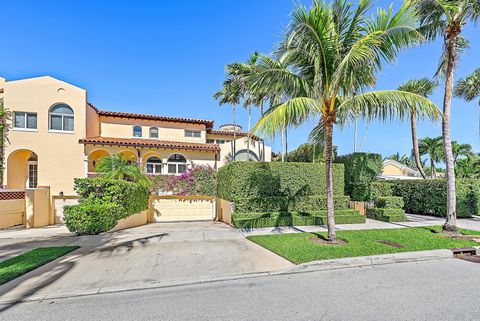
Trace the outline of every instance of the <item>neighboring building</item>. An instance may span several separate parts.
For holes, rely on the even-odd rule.
[[[400,163],[394,160],[387,159],[383,163],[382,174],[377,178],[381,179],[390,180],[400,179],[404,180],[411,179],[422,179],[421,175],[418,171]]]
[[[160,116],[100,110],[88,102],[87,91],[49,76],[14,81],[10,81],[0,78],[0,98],[4,97],[4,105],[12,114],[5,157],[6,163],[5,185],[10,189],[22,189],[49,186],[52,195],[65,194],[73,194],[73,178],[95,175],[96,167],[101,158],[118,153],[130,160],[139,164],[145,173],[152,175],[178,175],[195,165],[206,165],[217,168],[233,157],[231,151],[236,150],[236,160],[246,160],[248,155],[247,150],[247,134],[230,125],[221,126],[219,130],[213,128],[214,122],[209,120]],[[260,138],[251,134],[250,145],[250,161],[271,161],[271,148],[264,145]]]

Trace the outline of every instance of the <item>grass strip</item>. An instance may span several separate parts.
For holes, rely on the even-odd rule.
[[[477,246],[480,244],[472,240],[451,238],[442,234],[440,226],[425,227],[390,229],[360,230],[352,231],[337,231],[337,238],[347,242],[339,245],[321,244],[310,239],[319,236],[327,237],[327,232],[315,233],[302,233],[273,235],[253,236],[248,237],[248,239],[277,254],[296,264],[304,263],[310,261],[341,258],[395,253],[427,250],[459,248]],[[479,235],[480,239],[480,232],[462,229],[458,230],[465,235]],[[377,242],[379,240],[400,244],[404,247],[398,248]]]
[[[53,247],[37,248],[24,253],[1,262],[0,263],[0,285],[8,282],[22,275],[39,267],[64,255],[79,248],[76,246],[64,246],[62,247]]]

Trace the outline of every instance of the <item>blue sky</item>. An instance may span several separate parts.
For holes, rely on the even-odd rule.
[[[295,2],[290,0],[194,1],[18,1],[3,2],[1,11],[2,21],[2,49],[0,53],[0,75],[10,80],[46,75],[56,77],[88,90],[89,100],[102,109],[175,116],[215,119],[217,125],[231,122],[231,112],[228,106],[219,107],[212,96],[224,80],[224,64],[245,59],[255,51],[269,53],[280,38]],[[433,76],[437,66],[442,43],[438,41],[422,47],[404,50],[395,64],[386,66],[379,76],[377,89],[394,89],[408,79]],[[363,150],[380,153],[386,156],[396,152],[410,153],[411,143],[408,123],[374,123],[369,125]],[[479,107],[477,102],[467,103],[454,99],[452,115],[452,137],[460,142],[472,144],[476,151],[480,151],[480,142],[478,130]],[[471,40],[471,47],[464,57],[455,78],[463,77],[480,66],[480,46],[479,27],[468,26],[463,34]],[[342,155],[353,151],[353,126],[335,132],[334,141]],[[306,141],[312,122],[289,132],[289,150]],[[441,135],[441,125],[426,122],[419,122],[419,137]],[[440,87],[431,98],[441,106],[443,92]],[[359,123],[359,143],[362,139],[367,124]],[[241,110],[239,120],[246,129],[246,112]],[[278,138],[272,142],[274,150],[280,150]],[[376,5],[385,6],[391,2],[381,0]],[[311,1],[301,1],[307,5]]]

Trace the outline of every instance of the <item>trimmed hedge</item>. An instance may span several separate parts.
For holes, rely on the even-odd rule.
[[[80,202],[87,201],[98,201],[110,203],[115,203],[122,206],[125,210],[124,217],[129,216],[147,209],[148,205],[149,192],[147,188],[136,183],[120,180],[101,178],[78,178],[74,180],[75,186],[75,190],[79,196]]]
[[[84,178],[80,179],[75,179],[75,189],[79,197],[79,204],[71,206],[64,206],[64,218],[67,228],[72,232],[79,234],[98,234],[109,230],[116,226],[119,220],[147,209],[149,194],[147,188],[136,183],[121,180],[117,180],[102,178]]]
[[[283,196],[278,196],[254,198],[240,198],[235,201],[235,213],[262,212],[310,212],[322,210],[326,210],[327,206],[327,200],[326,196],[320,196],[316,195],[314,196],[302,196],[294,198]],[[334,196],[334,210],[349,209],[349,196]]]
[[[234,214],[232,217],[232,224],[237,228],[254,228],[269,227],[290,226],[327,225],[326,211],[315,211],[313,212],[283,212],[261,213],[250,213]],[[335,211],[335,218],[336,224],[344,224],[365,223],[366,217],[360,214],[358,210],[347,209]]]
[[[345,182],[345,195],[349,195],[355,201],[366,201],[370,199],[370,184],[382,172],[383,162],[381,155],[372,153],[354,153],[346,155],[340,156],[335,159],[336,163],[344,164]]]
[[[403,197],[391,196],[385,196],[381,197],[378,197],[375,201],[375,207],[380,208],[384,208],[403,209],[404,205]]]
[[[88,201],[72,206],[65,206],[64,210],[65,214],[65,224],[69,230],[80,235],[95,235],[109,230],[116,226],[118,220],[124,216],[125,211],[121,206],[115,203],[96,202]]]
[[[377,198],[383,196],[398,196],[402,197],[405,204],[404,208],[407,213],[440,216],[445,217],[447,210],[447,187],[445,179],[429,179],[425,180],[406,180],[384,181],[378,181],[371,184],[372,197]],[[479,213],[480,209],[480,182],[476,180],[457,180],[456,184],[457,200],[457,218],[470,217]]]
[[[242,198],[247,198],[254,199],[263,197],[280,196],[296,197],[308,195],[326,195],[326,178],[325,165],[321,163],[284,163],[232,162],[220,168],[218,175],[218,194],[222,199],[233,201]],[[344,166],[341,164],[333,164],[334,195],[344,195]]]
[[[400,222],[407,221],[406,215],[404,210],[400,208],[376,208],[372,209],[368,209],[367,212],[367,216],[370,218],[377,220],[388,222]]]

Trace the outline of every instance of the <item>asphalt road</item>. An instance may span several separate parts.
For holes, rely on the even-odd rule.
[[[20,303],[13,305],[0,305],[0,320],[18,321],[23,320],[45,321],[50,320],[103,320],[256,320],[343,320],[403,320],[480,320],[480,265],[455,259],[410,263],[400,263],[378,266],[261,277],[186,286],[133,291],[42,301]]]

